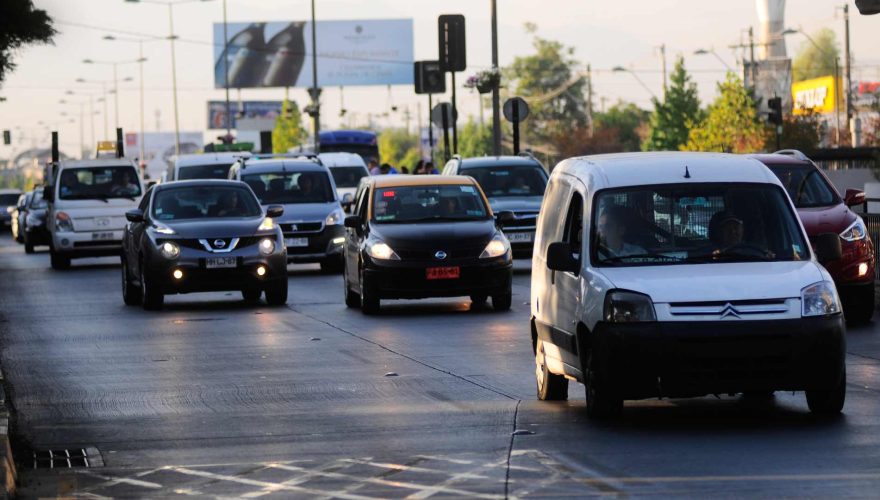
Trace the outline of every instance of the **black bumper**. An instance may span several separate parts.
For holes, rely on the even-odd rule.
[[[440,264],[436,262],[401,262],[378,265],[374,264],[368,265],[364,271],[365,286],[382,299],[415,299],[435,297],[454,297],[476,295],[492,296],[510,293],[512,280],[512,263],[508,260],[498,260],[482,264],[454,262]],[[458,266],[460,270],[460,277],[455,279],[446,279],[428,280],[426,274],[427,267]]]
[[[287,280],[287,261],[283,253],[270,256],[267,258],[260,256],[249,257],[237,256],[237,268],[219,269],[206,269],[205,258],[183,259],[168,261],[158,257],[148,265],[147,272],[159,289],[165,294],[217,291],[229,291],[247,289],[263,289],[282,280]],[[268,270],[264,276],[258,276],[257,269],[261,264]],[[184,273],[182,279],[174,279],[173,274],[174,270],[180,270]]]
[[[51,245],[51,237],[45,225],[39,226],[25,227],[26,237],[29,244],[36,245]]]
[[[609,383],[609,388],[625,399],[657,397],[685,397],[754,391],[771,391],[830,390],[837,384],[844,369],[845,329],[842,314],[829,317],[766,321],[678,322],[664,322],[633,324],[598,323],[592,338],[598,348],[600,377]]]
[[[314,262],[321,262],[329,258],[342,259],[343,243],[337,244],[333,244],[333,239],[345,237],[345,228],[341,225],[333,225],[331,226],[325,226],[322,231],[314,233],[298,233],[292,232],[284,233],[284,239],[295,238],[308,238],[308,246],[302,247],[287,247],[288,261],[301,263]]]

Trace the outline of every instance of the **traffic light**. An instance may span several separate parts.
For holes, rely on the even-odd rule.
[[[441,15],[438,19],[439,47],[439,65],[441,70],[445,72],[453,72],[464,71],[466,67],[465,18],[463,15]]]
[[[3,133],[3,141],[4,145],[10,145],[11,143],[11,134],[10,130],[4,130]]]
[[[778,125],[782,125],[783,121],[782,106],[782,101],[780,97],[774,97],[768,99],[768,108],[771,110],[768,114],[768,122]]]
[[[446,92],[446,80],[445,75],[440,69],[440,65],[438,61],[416,61],[414,64],[414,70],[415,94],[441,94]]]

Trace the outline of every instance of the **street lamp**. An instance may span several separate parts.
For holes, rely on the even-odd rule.
[[[124,0],[128,3],[145,3],[161,5],[167,5],[169,14],[169,34],[168,39],[170,43],[171,53],[173,106],[174,114],[175,140],[175,154],[180,155],[180,150],[179,118],[177,90],[176,65],[175,46],[174,41],[176,37],[174,34],[173,9],[174,5],[189,3],[210,1],[212,0]]]
[[[129,43],[137,43],[139,51],[138,56],[139,70],[140,124],[139,144],[140,154],[140,162],[144,162],[145,155],[144,136],[145,123],[144,112],[144,86],[143,63],[147,60],[143,55],[143,42],[161,40],[160,38],[147,38],[119,37],[108,34],[103,37],[104,40],[111,41],[117,41]]]
[[[110,61],[101,61],[90,59],[85,59],[81,62],[85,64],[91,64],[112,66],[113,70],[113,92],[115,95],[114,111],[115,117],[115,128],[119,129],[119,99],[117,69],[119,64],[128,64],[137,63],[142,64],[146,59],[142,57],[134,60]],[[131,78],[128,78],[124,81],[131,81]]]
[[[694,50],[694,55],[703,55],[710,54],[714,56],[728,71],[733,71],[733,69],[715,52],[713,48],[705,49],[701,49]]]
[[[80,156],[82,160],[83,155],[87,148],[84,142],[84,121],[83,117],[84,113],[84,107],[86,103],[85,101],[78,101],[70,102],[65,99],[61,99],[57,102],[62,105],[70,105],[79,106],[79,120],[80,142]],[[67,113],[63,112],[59,114],[64,117]]]
[[[656,96],[654,93],[635,72],[629,69],[625,68],[621,66],[617,66],[612,68],[612,72],[618,73],[621,72],[625,72],[631,74],[642,87],[656,100]]]

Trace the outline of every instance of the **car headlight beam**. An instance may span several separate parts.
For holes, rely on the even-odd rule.
[[[400,257],[392,250],[390,246],[383,242],[376,241],[367,244],[366,249],[367,254],[374,259],[383,260],[400,260]]]
[[[160,246],[160,251],[163,257],[170,259],[176,259],[180,254],[180,247],[175,243],[165,241]]]
[[[504,255],[510,250],[510,244],[506,237],[500,234],[496,234],[489,242],[479,257],[482,259],[499,257]]]
[[[840,237],[844,240],[850,242],[862,240],[867,237],[867,231],[864,223],[860,216],[847,228],[847,229],[840,233]]]
[[[812,284],[806,287],[801,290],[802,316],[804,317],[829,315],[839,313],[841,310],[840,300],[833,282],[823,281]]]
[[[274,230],[275,228],[275,224],[273,219],[269,217],[265,217],[261,223],[258,228],[259,231],[263,231]]]
[[[259,249],[261,254],[266,255],[271,255],[275,251],[276,245],[274,240],[270,238],[263,238],[259,243]]]
[[[325,221],[325,225],[329,226],[334,225],[338,225],[343,223],[345,218],[345,214],[341,208],[336,208],[326,217]]]

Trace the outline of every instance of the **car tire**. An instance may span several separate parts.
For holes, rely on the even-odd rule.
[[[343,263],[341,258],[329,258],[320,262],[320,266],[322,274],[338,274],[342,272],[343,268]]]
[[[539,339],[537,342],[535,359],[536,367],[536,391],[538,399],[544,401],[558,401],[567,400],[568,394],[568,379],[561,375],[557,375],[550,372],[545,361],[544,342]]]
[[[590,349],[587,355],[588,357],[584,374],[584,380],[586,403],[586,409],[588,418],[596,420],[608,420],[616,418],[621,414],[623,405],[622,399],[609,393],[608,388],[604,386],[601,379],[597,376],[599,367],[598,363],[599,355],[597,355],[595,349]]]
[[[136,306],[142,303],[141,287],[135,286],[132,282],[128,265],[126,259],[122,257],[121,262],[122,292],[124,304],[130,306]]]
[[[381,305],[380,300],[374,290],[371,282],[366,279],[362,271],[360,277],[361,284],[360,301],[361,312],[366,315],[374,315],[380,312]]]
[[[492,296],[492,304],[493,308],[497,311],[506,311],[510,309],[512,304],[512,294],[509,290],[507,293]]]
[[[282,306],[286,304],[288,299],[288,282],[286,278],[279,280],[278,283],[271,285],[265,289],[265,295],[267,304],[271,306]]]
[[[57,252],[52,248],[50,248],[50,262],[52,269],[59,270],[66,270],[70,268],[71,260],[69,256],[62,255]]]
[[[261,298],[262,294],[262,290],[258,288],[246,288],[241,290],[241,292],[243,299],[248,302],[256,302]]]
[[[140,267],[140,278],[142,301],[142,305],[145,310],[153,311],[162,309],[164,305],[164,295],[161,290],[157,290],[152,280],[147,278],[144,272],[143,262]]]
[[[875,289],[873,285],[868,285],[862,290],[848,294],[843,302],[844,315],[847,322],[851,324],[859,325],[869,323],[873,317],[875,306]]]
[[[360,307],[361,303],[360,295],[352,290],[347,275],[347,270],[343,269],[344,283],[345,305],[349,308],[356,308]]]
[[[33,254],[34,252],[34,246],[33,244],[27,236],[27,234],[26,233],[23,237],[23,242],[25,249],[25,253],[28,254]]]
[[[818,416],[831,417],[840,414],[844,405],[846,393],[846,376],[845,372],[841,374],[838,384],[830,390],[824,391],[806,390],[806,398],[808,407],[813,414]]]

